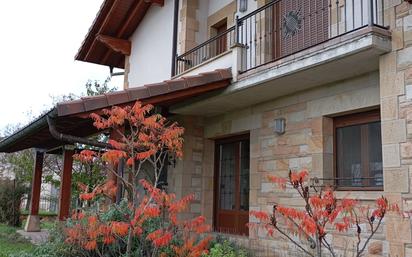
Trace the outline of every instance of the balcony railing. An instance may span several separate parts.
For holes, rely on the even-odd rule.
[[[383,190],[383,178],[382,174],[378,174],[374,177],[348,177],[326,178],[319,178],[315,177],[310,179],[311,186],[316,188],[331,187],[335,188],[339,190],[358,190],[375,191],[379,191]]]
[[[368,26],[375,26],[384,28],[383,0],[275,0],[270,3],[241,18],[236,18],[235,25],[225,32],[210,39],[176,58],[176,75],[180,74],[185,71],[223,53],[235,44],[243,47],[242,56],[242,63],[240,72],[244,72],[291,55],[343,35]]]
[[[180,74],[213,58],[228,51],[228,50],[235,42],[235,27],[232,27],[220,34],[213,37],[201,44],[181,55],[176,57],[176,75]]]

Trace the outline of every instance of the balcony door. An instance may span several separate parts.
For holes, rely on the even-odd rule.
[[[248,235],[248,229],[246,226],[249,220],[249,169],[250,151],[249,147],[250,143],[248,135],[221,140],[216,143],[215,198],[215,227],[218,232],[244,235]]]
[[[278,59],[299,51],[327,40],[329,33],[329,0],[285,0],[275,3],[270,9],[270,16],[272,20],[270,28],[272,37],[272,48],[271,46],[273,60]]]
[[[213,57],[225,52],[226,52],[227,48],[227,36],[222,36],[215,41],[215,47],[213,55]],[[215,36],[222,35],[226,32],[227,28],[227,19],[225,19],[212,26],[213,31]]]

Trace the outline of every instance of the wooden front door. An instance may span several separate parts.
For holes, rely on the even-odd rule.
[[[244,235],[248,235],[248,229],[246,225],[249,220],[249,176],[250,146],[249,135],[220,140],[216,144],[216,160],[215,201],[215,227],[218,232]]]

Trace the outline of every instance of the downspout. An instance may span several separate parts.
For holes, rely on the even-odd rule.
[[[74,144],[78,143],[79,144],[83,144],[100,148],[105,148],[110,149],[114,148],[109,144],[87,139],[85,138],[69,135],[61,133],[56,129],[53,119],[49,116],[47,114],[47,122],[49,127],[49,131],[52,136],[56,139],[60,141],[69,143]]]
[[[174,77],[176,74],[176,64],[177,48],[178,32],[178,28],[179,8],[179,0],[174,0],[174,12],[173,31],[173,37],[172,42],[173,40],[172,51],[172,58],[171,73],[171,77]]]

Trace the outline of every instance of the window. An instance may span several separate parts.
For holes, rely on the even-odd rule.
[[[240,136],[218,141],[216,145],[215,198],[215,227],[219,232],[237,234],[248,234],[248,228],[245,226],[249,219],[249,174],[250,148],[249,135],[245,136]]]
[[[383,186],[382,147],[381,138],[381,129],[380,114],[379,110],[339,117],[334,119],[336,178],[337,188],[344,189],[358,189],[381,190]]]

